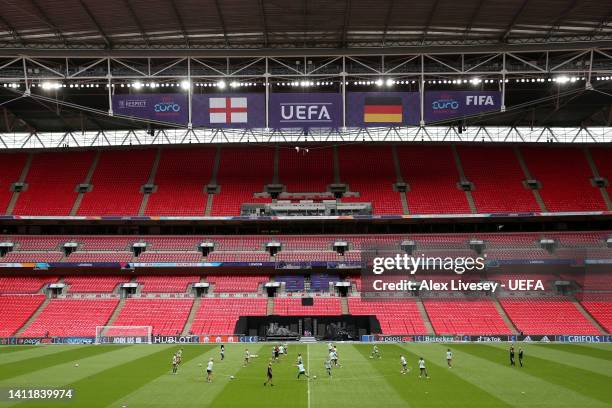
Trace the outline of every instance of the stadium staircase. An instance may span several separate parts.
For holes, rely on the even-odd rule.
[[[520,334],[520,332],[513,322],[509,317],[497,298],[498,297],[492,297],[492,300],[495,307],[499,314],[502,318],[507,327],[511,329],[513,334],[516,335]]]
[[[340,298],[341,302],[341,307],[342,315],[346,315],[350,314],[349,309],[348,302],[348,298],[346,297],[342,297]]]
[[[162,149],[157,149],[154,161],[153,162],[152,167],[150,171],[149,177],[146,184],[149,185],[154,185],[155,179],[160,162]],[[143,197],[139,208],[138,215],[141,216],[145,215],[145,213],[150,196],[151,194],[143,191]]]
[[[26,162],[18,180],[19,183],[25,183],[26,178],[28,174],[32,164],[33,158],[34,157],[32,153],[30,153],[27,158]],[[15,191],[12,195],[6,210],[6,215],[12,215],[14,209],[20,194],[20,192]]]
[[[392,146],[392,155],[393,161],[396,177],[396,183],[404,183],[402,175],[401,168],[398,155],[396,146]],[[409,210],[407,201],[406,192],[405,191],[399,191],[402,208],[403,215],[409,215]]]
[[[600,178],[601,176],[598,169],[596,164],[588,147],[585,147],[584,150],[586,158],[594,178]],[[599,187],[600,192],[608,210],[612,212],[612,202],[608,193],[605,187]],[[610,180],[607,181],[610,182]]]
[[[89,169],[83,184],[91,185],[91,181],[96,168],[100,158],[102,151],[98,150],[95,155],[91,165]],[[73,216],[77,215],[78,209],[79,209],[84,196],[87,193],[79,192],[71,210],[69,216]]]
[[[520,151],[517,146],[513,146],[513,149],[525,176],[525,180],[532,180],[532,176],[522,155]],[[531,189],[532,193],[542,212],[547,212],[546,206],[541,196],[540,192],[536,189]]]
[[[269,297],[267,301],[267,304],[266,315],[271,316],[269,315],[274,315],[274,299],[273,297]]]
[[[607,332],[602,326],[584,307],[577,299],[573,298],[572,297],[571,301],[576,307],[579,311],[587,320],[591,322],[592,325],[598,329],[601,334],[607,334]]]
[[[125,298],[121,298],[112,314],[110,316],[107,323],[106,322],[106,326],[112,326],[118,315],[119,315],[125,304],[126,300]],[[102,335],[105,333],[101,333]]]
[[[461,161],[461,159],[458,153],[455,145],[452,145],[451,148],[453,156],[457,171],[459,174],[461,182],[470,181],[466,177],[464,171]],[[472,214],[476,214],[477,210],[475,204],[471,191],[465,189],[464,192]]]
[[[214,162],[210,182],[209,180],[209,185],[216,185],[219,169],[221,157],[221,149],[222,148],[218,147],[215,154]],[[207,200],[205,210],[205,216],[210,216],[212,211],[215,194],[207,194]]]
[[[193,303],[185,325],[181,334],[185,336],[189,335],[193,322],[198,310],[199,310],[201,302],[201,298],[200,297],[196,297]]]
[[[432,325],[427,312],[425,308],[421,299],[420,298],[416,298],[416,304],[423,322],[427,331],[428,336],[429,335],[435,335],[435,332]]]
[[[45,299],[38,308],[21,327],[15,332],[14,336],[18,337],[21,336],[24,331],[31,325],[50,302],[52,300],[49,298],[45,298]]]

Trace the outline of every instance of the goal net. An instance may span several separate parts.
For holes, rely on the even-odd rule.
[[[97,326],[96,331],[95,344],[152,344],[152,326]]]

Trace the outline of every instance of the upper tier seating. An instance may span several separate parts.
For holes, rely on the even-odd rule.
[[[94,275],[88,276],[67,276],[63,279],[65,284],[69,285],[68,292],[73,293],[110,293],[114,291],[120,283],[129,282],[130,278],[122,276],[108,276],[102,275],[100,276]]]
[[[394,168],[391,148],[386,146],[374,146],[368,147],[367,152],[357,146],[344,146],[338,148],[340,175],[341,183],[347,183],[351,192],[359,192],[359,197],[353,198],[346,197],[342,198],[342,202],[371,202],[374,214],[403,214],[399,193],[393,191],[393,185],[397,180]]]
[[[150,197],[145,211],[145,215],[174,216],[202,216],[205,212],[207,197],[205,186],[210,182],[215,153],[215,149],[210,148],[172,149],[167,148],[162,151],[159,165],[154,182],[158,189]]]
[[[349,313],[353,315],[375,315],[381,326],[382,334],[409,334],[422,335],[427,334],[427,330],[422,319],[415,300],[408,299],[404,300],[377,300],[365,301],[360,298],[353,297],[348,298],[349,308]]]
[[[574,334],[578,335],[595,334],[599,334],[598,330],[583,316],[573,303],[564,299],[557,298],[553,299],[500,299],[501,304],[509,317],[518,329],[525,334]]]
[[[199,282],[200,278],[197,276],[140,276],[135,280],[143,286],[141,292],[144,293],[182,293],[186,292],[188,285],[195,282]]]
[[[202,298],[190,329],[190,333],[198,335],[228,335],[235,334],[235,326],[240,316],[265,316],[267,309],[267,299],[263,298]]]
[[[96,327],[106,325],[111,315],[119,302],[118,299],[52,299],[21,335],[25,337],[40,337],[44,336],[48,333],[50,337],[57,336],[96,336]]]
[[[293,149],[281,148],[279,152],[279,182],[285,185],[288,192],[295,193],[317,192],[318,193],[327,191],[327,186],[333,182],[333,149],[324,149],[310,148],[307,154],[304,149],[298,152]]]
[[[0,163],[3,163],[0,167],[0,215],[5,214],[8,206],[13,194],[10,190],[12,184],[18,181],[27,161],[28,155],[23,153],[2,153],[0,156]]]
[[[20,194],[12,214],[18,215],[50,215],[69,216],[77,197],[76,186],[84,182],[95,155],[95,151],[77,151],[75,152],[48,152],[35,154],[29,171],[25,180],[28,185],[28,189]]]
[[[7,276],[5,277],[0,277],[0,294],[31,294],[39,292],[45,284],[58,281],[56,277],[40,276],[42,277],[22,276]]]
[[[133,259],[133,254],[130,252],[122,252],[116,251],[114,252],[75,252],[71,254],[66,258],[66,262],[77,262],[81,263],[100,262],[128,262]]]
[[[507,327],[492,301],[483,299],[467,300],[456,300],[424,300],[424,305],[435,332],[439,335],[450,334],[475,335],[499,335],[512,334],[511,330]]]
[[[612,301],[583,301],[581,303],[584,308],[608,333],[612,333]],[[610,280],[608,283],[610,288]]]
[[[220,193],[214,196],[213,201],[212,215],[240,215],[241,209],[241,204],[252,202],[270,202],[272,199],[255,200],[252,194],[263,192],[265,185],[272,182],[274,170],[274,149],[268,148],[226,148],[222,150],[217,182],[220,187]]]
[[[532,192],[523,185],[523,181],[526,178],[511,147],[479,147],[462,145],[457,147],[464,171],[465,177],[474,184],[475,188],[471,193],[478,213],[514,212],[536,212],[541,211]],[[490,176],[495,173],[495,177]]]
[[[141,255],[136,258],[134,258],[134,262],[143,263],[161,263],[165,262],[176,263],[195,263],[203,261],[203,257],[202,253],[196,252],[148,252],[141,253]]]
[[[302,298],[276,298],[274,302],[274,314],[284,316],[337,316],[342,314],[341,310],[340,299],[338,298],[313,298],[314,302],[313,306],[302,306]]]
[[[42,295],[0,295],[0,324],[0,337],[6,337],[13,336],[26,322],[43,303],[46,296]]]
[[[590,180],[593,176],[584,153],[581,148],[567,147],[556,148],[534,147],[520,147],[521,151],[532,176],[541,183],[540,193],[548,211],[554,212],[563,211],[578,211],[607,210],[599,190],[591,185]]]
[[[410,186],[410,191],[406,193],[409,210],[411,214],[451,214],[455,213],[470,214],[470,208],[465,193],[457,188],[457,184],[460,180],[451,148],[447,146],[418,146],[401,146],[397,148],[400,165],[404,181]]]
[[[217,293],[252,292],[257,292],[260,284],[269,281],[269,276],[265,275],[245,275],[242,274],[238,275],[210,275],[206,277],[206,281],[214,285],[214,292]]]
[[[145,149],[136,151],[124,150],[116,150],[104,151],[101,155],[93,175],[92,182],[93,190],[85,194],[77,213],[78,215],[103,216],[137,215],[144,195],[140,191],[142,186],[146,184],[150,175],[156,153],[154,149]]]
[[[132,298],[126,300],[124,305],[119,314],[113,323],[114,326],[152,326],[152,333],[155,335],[176,335],[181,333],[186,322],[193,303],[193,299],[160,299]]]
[[[610,197],[612,197],[612,162],[609,157],[612,157],[612,150],[609,146],[603,147],[597,146],[599,147],[590,147],[589,149],[594,162],[597,168],[600,177],[605,178],[608,182],[606,189]]]

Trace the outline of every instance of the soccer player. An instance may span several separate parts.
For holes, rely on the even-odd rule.
[[[448,368],[452,368],[452,362],[453,354],[451,350],[447,348],[446,357]]]
[[[514,347],[512,344],[509,350],[510,360],[510,362],[511,366],[515,366],[515,352]]]
[[[222,362],[224,360],[225,348],[223,344],[222,343],[220,351],[220,356]]]
[[[401,355],[400,358],[400,362],[402,367],[401,372],[401,374],[405,374],[408,372],[407,365],[407,361],[404,355]]]
[[[341,367],[341,366],[338,361],[338,355],[337,350],[334,346],[333,350],[330,355],[331,355],[331,359],[333,363],[334,367]]]
[[[178,364],[178,358],[177,354],[174,354],[172,358],[172,372],[173,374],[177,374]]]
[[[250,357],[250,353],[248,349],[249,348],[245,349],[244,359],[244,363],[243,367],[246,367],[249,362]]]
[[[182,361],[182,359],[183,349],[181,348],[177,351],[178,365],[180,365]]]
[[[301,363],[297,365],[298,369],[298,372],[297,379],[300,379],[301,375],[303,375],[308,378],[309,377],[308,374],[307,374],[304,366],[303,363]]]
[[[331,361],[328,359],[324,361],[324,366],[327,372],[329,377],[331,377],[332,373],[332,368]]]
[[[522,347],[519,347],[518,355],[520,367],[523,367],[523,351]]]
[[[380,359],[381,357],[378,346],[376,345],[374,345],[371,354],[371,358],[372,358],[376,357]]]
[[[273,352],[274,359],[277,363],[278,362],[279,356],[279,349],[278,345],[274,347]]]
[[[298,365],[303,363],[303,359],[301,353],[298,353],[297,362]]]
[[[213,360],[211,357],[208,362],[206,371],[207,373],[207,382],[210,383],[212,382],[213,374]]]
[[[274,384],[272,382],[273,373],[272,372],[272,361],[270,361],[267,368],[267,379],[264,383],[264,387],[265,386],[268,384],[270,384],[270,386],[274,386]]]
[[[420,371],[419,378],[422,378],[423,374],[428,379],[430,378],[426,369],[426,367],[424,359],[421,356],[418,362],[418,363]]]

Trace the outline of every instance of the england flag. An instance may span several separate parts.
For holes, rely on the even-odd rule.
[[[209,106],[210,124],[217,124],[248,123],[247,112],[247,97],[211,97],[209,100]]]

